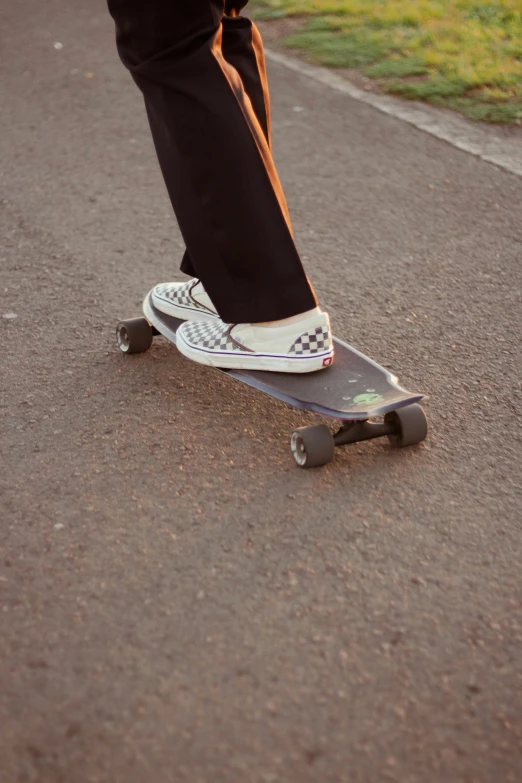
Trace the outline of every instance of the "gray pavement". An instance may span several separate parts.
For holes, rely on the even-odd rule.
[[[1,11],[0,220],[1,313],[18,317],[1,319],[2,448],[0,547],[0,782],[5,783],[327,783],[518,783],[522,766],[522,671],[520,434],[520,308],[522,241],[522,180],[352,99],[280,67],[271,67],[276,155],[307,269],[341,336],[399,374],[406,387],[426,391],[431,437],[420,447],[393,452],[381,441],[346,448],[323,470],[299,471],[288,453],[291,429],[316,420],[186,361],[161,340],[145,356],[123,357],[114,346],[114,322],[138,313],[142,296],[155,282],[174,278],[182,246],[157,167],[139,94],[115,56],[112,26],[102,2],[17,0]]]

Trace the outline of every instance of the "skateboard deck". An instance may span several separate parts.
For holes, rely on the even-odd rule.
[[[224,369],[220,371],[233,378],[292,406],[346,422],[365,421],[376,416],[381,416],[419,402],[424,395],[411,393],[398,385],[398,379],[388,371],[354,348],[341,340],[334,338],[335,358],[332,366],[313,373],[297,374],[262,371]],[[152,327],[170,342],[176,345],[176,331],[183,321],[167,315],[156,309],[148,294],[143,303],[143,314]]]

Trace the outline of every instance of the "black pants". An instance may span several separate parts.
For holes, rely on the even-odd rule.
[[[223,320],[230,323],[278,320],[309,310],[317,304],[294,243],[287,207],[270,151],[270,116],[263,48],[258,30],[251,21],[236,14],[248,0],[223,0],[108,0],[109,9],[116,23],[118,52],[143,94],[157,154],[173,207],[187,248],[181,271],[200,278]]]

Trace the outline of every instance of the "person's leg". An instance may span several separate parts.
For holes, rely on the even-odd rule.
[[[269,147],[271,147],[270,114],[270,102],[264,52],[261,36],[256,26],[250,19],[239,15],[242,8],[247,4],[247,0],[230,0],[226,5],[226,14],[222,20],[222,53],[226,61],[235,68],[239,75],[246,93],[250,99],[254,111],[264,134]],[[181,262],[181,271],[193,277],[197,275],[188,251],[186,251]]]
[[[224,0],[110,0],[109,7],[116,22],[119,54],[143,93],[161,168],[194,268],[222,318],[229,323],[263,322],[287,318],[314,308],[316,301],[293,242],[287,208],[265,136],[236,69],[226,62],[221,51]]]
[[[263,43],[258,29],[254,23],[246,17],[238,14],[241,7],[247,4],[242,1],[229,9],[230,16],[224,16],[222,21],[223,31],[222,52],[227,62],[235,68],[239,75],[267,141],[269,148],[271,145],[270,114],[270,101]]]

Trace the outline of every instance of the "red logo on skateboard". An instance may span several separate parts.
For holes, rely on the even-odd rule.
[[[324,359],[322,365],[323,367],[327,367],[331,365],[333,361],[333,359],[332,357],[328,357]]]

